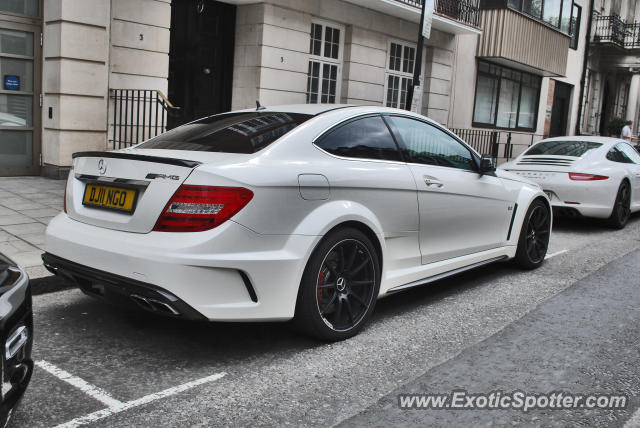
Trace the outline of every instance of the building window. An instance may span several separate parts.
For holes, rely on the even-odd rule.
[[[408,89],[412,85],[415,62],[416,48],[412,46],[396,42],[390,42],[388,52],[385,80],[384,104],[388,107],[401,108],[405,108]]]
[[[582,9],[579,5],[575,4],[573,6],[571,21],[570,30],[571,39],[570,42],[570,48],[576,50],[578,46],[580,29],[581,21],[581,9]]]
[[[536,126],[541,79],[539,76],[480,61],[478,67],[473,123],[474,126],[524,130],[533,131]]]
[[[570,28],[573,0],[508,0],[507,4],[509,8],[522,12],[538,20],[556,28],[566,34],[569,34]]]
[[[342,27],[336,24],[313,22],[311,26],[307,89],[306,99],[307,103],[336,103],[340,98],[340,94],[342,51],[342,36],[344,32]]]

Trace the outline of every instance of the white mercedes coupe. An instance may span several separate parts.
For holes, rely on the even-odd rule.
[[[208,117],[174,129],[134,147],[112,152],[75,153],[66,189],[65,212],[55,217],[47,228],[44,261],[49,270],[75,282],[85,293],[123,304],[133,301],[148,311],[181,318],[223,321],[294,320],[304,331],[324,340],[340,340],[356,334],[372,314],[377,298],[496,261],[513,259],[524,268],[537,268],[545,259],[552,219],[549,199],[538,185],[515,174],[495,170],[490,158],[482,157],[452,133],[423,116],[396,109],[329,105],[300,105],[237,111]]]
[[[554,210],[557,214],[600,218],[607,219],[610,225],[619,229],[624,228],[632,212],[640,211],[640,154],[626,141],[615,138],[586,136],[559,137],[543,140],[534,145],[511,162],[502,165],[500,168],[537,182],[549,196]]]

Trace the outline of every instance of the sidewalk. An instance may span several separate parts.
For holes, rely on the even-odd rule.
[[[51,275],[42,265],[41,254],[43,253],[44,233],[46,226],[51,219],[63,210],[63,201],[65,180],[54,180],[42,177],[0,177],[0,252],[14,260],[18,265],[24,269],[32,279]]]

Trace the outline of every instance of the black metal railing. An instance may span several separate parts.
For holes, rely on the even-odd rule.
[[[465,24],[479,28],[480,24],[480,0],[434,0],[434,11],[435,13],[455,20]],[[417,8],[421,8],[424,0],[395,0],[400,2]]]
[[[457,128],[451,128],[452,131],[475,150],[482,155],[486,154],[490,155],[496,163],[499,156],[500,131]]]
[[[545,137],[543,135],[508,131],[501,131],[463,128],[449,128],[453,132],[480,154],[485,155],[490,155],[493,159],[495,165],[499,160],[504,161],[508,161],[517,156],[529,147]]]
[[[640,48],[640,22],[625,23],[618,15],[606,16],[594,15],[594,26],[593,41],[595,42],[612,44],[622,48],[631,49],[636,49]]]
[[[162,92],[157,90],[131,89],[111,89],[110,94],[112,113],[112,133],[110,141],[113,149],[125,148],[141,142],[165,132],[167,128],[167,117],[179,114],[181,108],[173,106]]]

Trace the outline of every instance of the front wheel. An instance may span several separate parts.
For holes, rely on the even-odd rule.
[[[303,276],[296,309],[295,321],[305,332],[322,340],[333,341],[343,340],[358,333],[364,325],[373,311],[379,290],[380,280],[380,267],[378,257],[371,240],[358,229],[344,228],[331,233],[323,239],[310,257]]]
[[[534,269],[540,266],[543,262],[547,252],[550,235],[551,222],[549,210],[545,203],[540,200],[534,200],[527,211],[521,230],[515,259],[517,264],[521,267],[527,269]]]
[[[608,220],[609,224],[616,229],[621,229],[625,227],[629,219],[631,211],[630,205],[631,201],[631,193],[629,184],[627,181],[623,181],[620,186],[617,195],[613,208],[612,213]]]

